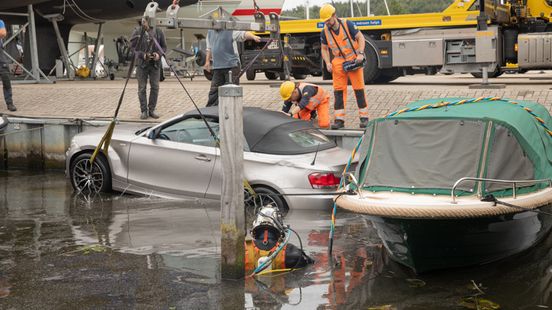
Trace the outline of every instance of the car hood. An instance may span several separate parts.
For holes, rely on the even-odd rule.
[[[112,138],[114,140],[127,141],[131,141],[137,137],[136,132],[142,129],[149,127],[149,125],[141,124],[121,124],[115,126]],[[106,125],[101,127],[91,128],[79,134],[74,136],[74,141],[82,145],[86,144],[90,144],[94,145],[97,144],[105,133],[108,127]]]

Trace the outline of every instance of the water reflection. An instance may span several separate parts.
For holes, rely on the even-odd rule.
[[[36,308],[39,304],[44,308],[93,308],[216,309],[224,305],[228,308],[295,309],[466,309],[472,305],[461,302],[467,297],[474,296],[501,305],[503,309],[552,309],[552,238],[519,256],[491,265],[416,276],[408,270],[389,260],[370,222],[361,216],[339,212],[332,269],[327,252],[329,225],[329,212],[291,211],[285,221],[301,235],[306,253],[316,260],[315,264],[304,269],[281,275],[273,274],[239,282],[224,282],[227,292],[222,292],[219,276],[219,221],[218,202],[200,201],[173,201],[114,195],[89,197],[75,196],[63,176],[59,174],[0,173],[0,309]],[[292,238],[291,243],[299,245],[298,239]],[[473,283],[485,294],[480,295]]]

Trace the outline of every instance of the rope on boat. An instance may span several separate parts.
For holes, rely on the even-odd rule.
[[[336,218],[337,202],[336,204],[337,198],[347,194],[347,192],[342,192],[344,193],[340,193],[334,201],[331,218],[329,238],[329,246],[328,251],[330,259],[332,257],[333,243],[335,228]],[[352,163],[357,152],[361,145],[365,135],[362,135],[359,140],[357,144],[353,150],[347,164],[344,169],[342,175],[339,186],[337,190],[341,189],[344,185],[345,176]]]
[[[459,201],[456,205],[446,201],[439,203],[430,203],[424,204],[422,200],[416,202],[414,198],[408,199],[408,194],[400,193],[387,193],[374,195],[367,191],[363,191],[362,198],[358,196],[345,196],[340,198],[338,202],[340,207],[350,211],[374,216],[378,216],[394,218],[431,219],[455,219],[474,218],[496,216],[517,213],[520,211],[527,211],[540,212],[539,208],[548,204],[552,201],[552,189],[549,188],[536,193],[508,200],[507,202],[503,201],[498,205],[485,201],[481,201],[474,197]],[[433,202],[435,197],[430,197]],[[511,203],[515,203],[515,209]],[[428,196],[426,195],[416,195],[419,196]]]
[[[454,101],[445,101],[439,102],[435,104],[427,104],[419,107],[405,108],[388,114],[385,118],[390,118],[399,115],[403,113],[426,110],[427,109],[436,109],[451,106],[456,106],[464,104],[474,103],[483,101],[490,102],[502,101],[508,103],[519,106],[520,107],[527,112],[537,120],[539,124],[543,127],[548,135],[552,137],[552,131],[546,125],[544,120],[538,116],[529,108],[519,103],[519,102],[504,98],[498,97],[479,97],[477,98],[465,99]]]
[[[528,210],[527,208],[508,203],[503,201],[497,200],[495,196],[491,194],[489,194],[482,198],[481,201],[489,202],[493,202],[495,206],[498,204],[503,205],[507,207],[522,211],[528,211],[535,212],[541,214],[552,216],[552,213],[540,210],[534,209],[530,209]]]

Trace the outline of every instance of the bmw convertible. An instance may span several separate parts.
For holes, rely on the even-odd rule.
[[[79,192],[98,192],[114,190],[122,192],[170,198],[187,198],[192,197],[212,199],[220,199],[222,182],[220,151],[208,127],[218,135],[218,107],[201,108],[206,123],[196,110],[178,116],[152,127],[141,128],[137,125],[118,125],[115,129],[107,155],[101,153],[91,166],[89,159],[104,133],[106,128],[96,128],[88,130],[75,136],[67,152],[66,171],[74,189]],[[244,138],[244,176],[257,194],[269,203],[275,203],[282,211],[291,208],[328,209],[332,203],[332,197],[322,194],[335,191],[340,181],[340,175],[349,157],[349,152],[341,148],[310,123],[292,118],[281,112],[245,107],[243,112]],[[285,195],[299,193],[308,195]]]

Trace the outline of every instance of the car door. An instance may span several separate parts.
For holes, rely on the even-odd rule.
[[[207,190],[205,198],[215,199],[219,199],[221,195],[222,185],[222,162],[220,157],[221,153],[219,147],[216,150],[216,157],[215,164],[210,183]],[[250,162],[254,157],[253,153],[251,153],[245,137],[243,137],[244,153],[244,162],[243,160],[244,168],[244,178],[248,172],[248,166],[250,166]]]
[[[209,184],[216,159],[216,150],[214,140],[204,121],[193,116],[192,116],[166,124],[162,127],[155,140],[143,135],[132,142],[129,155],[129,171],[128,178],[129,184],[147,189],[158,191],[171,194],[198,197],[204,197]],[[218,123],[212,119],[207,121],[218,135]]]

